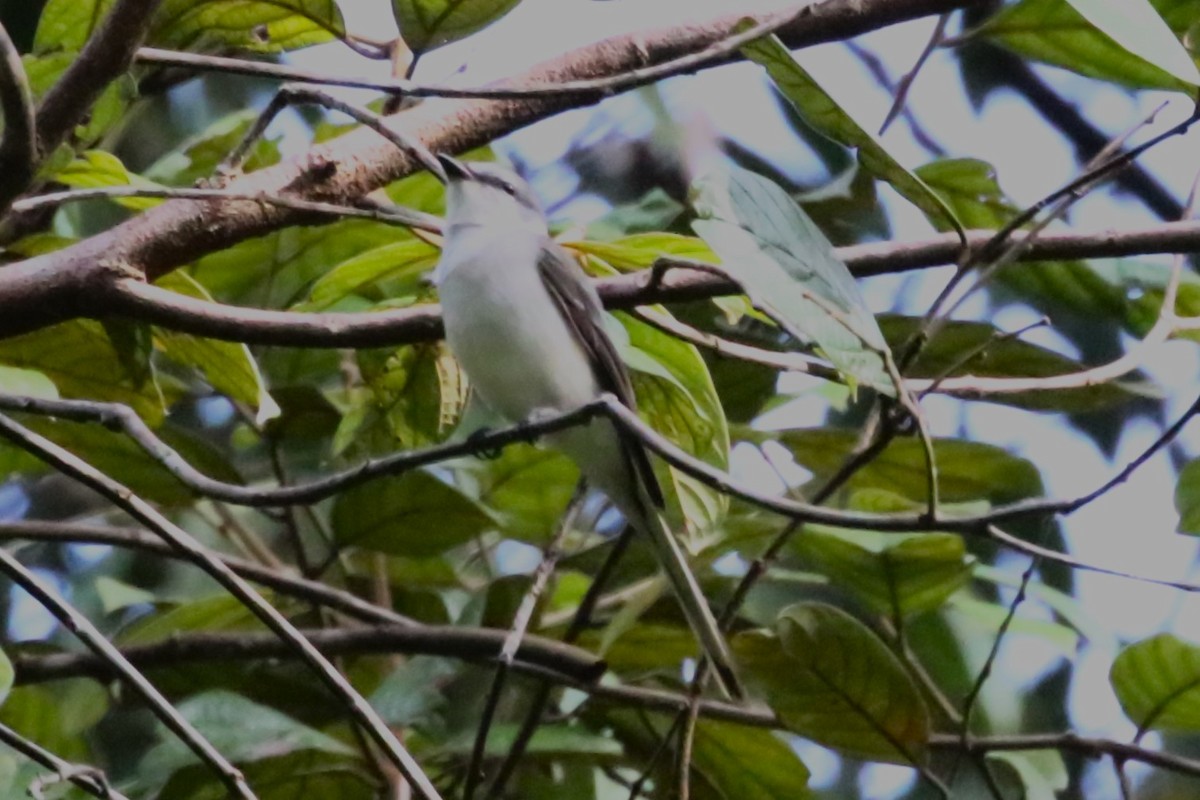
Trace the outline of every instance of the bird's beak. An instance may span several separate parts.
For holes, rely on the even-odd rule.
[[[463,163],[448,155],[444,154],[437,154],[437,159],[444,171],[448,182],[450,182],[473,179],[474,176],[470,169]]]

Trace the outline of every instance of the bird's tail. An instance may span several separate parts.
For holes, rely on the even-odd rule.
[[[745,698],[744,691],[735,673],[731,651],[688,563],[685,555],[662,515],[651,503],[644,490],[639,492],[639,509],[622,509],[630,519],[631,524],[646,535],[652,544],[691,629],[697,638],[724,694],[731,699],[740,700]]]

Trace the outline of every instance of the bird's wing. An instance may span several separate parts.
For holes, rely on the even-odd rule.
[[[636,411],[636,402],[628,370],[604,328],[602,307],[598,294],[579,264],[556,243],[548,239],[539,251],[538,269],[544,285],[570,330],[588,357],[594,375],[602,390],[613,394],[627,407]],[[664,506],[664,497],[644,448],[630,436],[622,436],[630,466],[639,478],[652,502],[659,507]]]

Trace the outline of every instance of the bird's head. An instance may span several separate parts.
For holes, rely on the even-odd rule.
[[[496,164],[481,162],[465,163],[441,153],[437,157],[446,175],[446,220],[449,227],[480,226],[516,227],[532,229],[544,235],[546,229],[545,216],[529,185],[512,171]]]

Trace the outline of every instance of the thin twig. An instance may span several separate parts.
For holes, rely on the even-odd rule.
[[[92,651],[93,657],[110,672],[122,678],[146,703],[158,719],[194,753],[215,772],[230,794],[245,800],[254,800],[256,796],[246,782],[241,772],[230,762],[172,706],[169,700],[159,692],[116,646],[109,642],[87,617],[80,613],[43,580],[26,568],[6,549],[0,547],[0,570],[29,594]],[[0,433],[20,446],[22,442],[9,436],[11,422],[0,415]]]
[[[58,779],[70,782],[82,790],[102,800],[130,800],[126,796],[111,786],[105,774],[100,770],[89,765],[74,764],[63,759],[0,722],[0,741],[33,761],[54,772]]]
[[[515,614],[500,654],[493,680],[476,733],[463,794],[464,800],[473,800],[476,789],[483,774],[483,763],[489,733],[508,673],[513,665],[515,655],[526,633],[536,607],[562,554],[563,543],[573,529],[587,492],[587,485],[585,479],[579,479],[555,534],[544,550],[543,557]]]
[[[161,537],[203,569],[250,610],[279,637],[289,643],[326,685],[346,706],[355,720],[364,726],[410,783],[428,800],[440,800],[439,794],[416,760],[411,756],[388,726],[338,671],[285,617],[207,549],[125,486],[51,441],[33,432],[6,416],[0,414],[0,435],[54,468],[100,494]]]
[[[904,113],[913,130],[914,136],[920,142],[919,128],[915,126],[913,119],[906,105],[907,97],[916,78],[932,53],[941,45],[951,14],[942,14],[939,18],[934,30],[914,65],[899,81],[893,92],[893,102],[879,130],[879,135],[883,134],[899,114]],[[935,151],[936,156],[945,154]]]
[[[135,197],[173,199],[253,202],[332,218],[362,218],[441,234],[441,219],[433,215],[397,206],[379,207],[360,207],[315,201],[278,194],[250,194],[218,188],[115,186],[109,186],[53,192],[26,198],[12,203],[12,210],[22,213],[95,199],[113,199]]]

